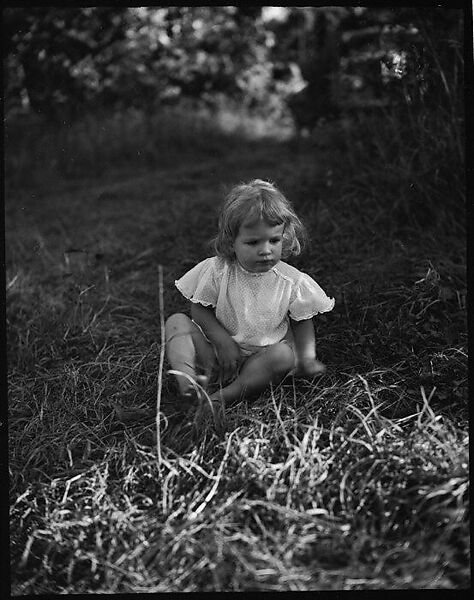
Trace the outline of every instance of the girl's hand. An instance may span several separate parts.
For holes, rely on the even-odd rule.
[[[215,311],[210,307],[205,307],[197,303],[192,303],[191,310],[192,317],[201,327],[207,336],[215,347],[219,366],[220,375],[223,382],[228,381],[235,373],[240,364],[241,360],[240,348],[234,341],[225,328],[220,324],[215,315]]]
[[[313,377],[322,375],[326,370],[326,366],[315,358],[302,358],[298,360],[297,369],[300,374],[305,376],[309,376]]]
[[[219,367],[220,376],[223,383],[228,382],[235,374],[241,362],[241,356],[240,349],[236,342],[228,335],[226,336],[222,336],[219,340],[215,340],[215,344],[217,352],[217,356]]]

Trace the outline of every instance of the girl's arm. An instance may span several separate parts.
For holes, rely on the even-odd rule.
[[[294,337],[296,354],[297,370],[305,375],[317,375],[322,374],[325,370],[325,366],[316,359],[316,344],[314,328],[312,318],[298,321],[290,319]]]
[[[208,338],[216,348],[218,361],[223,381],[230,379],[235,372],[239,364],[241,357],[239,347],[226,330],[216,318],[214,309],[211,307],[206,307],[198,303],[191,303],[191,314],[192,318],[202,329]]]

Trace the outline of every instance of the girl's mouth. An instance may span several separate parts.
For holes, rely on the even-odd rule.
[[[266,266],[271,264],[274,262],[271,260],[261,260],[256,262],[258,263],[256,264]]]

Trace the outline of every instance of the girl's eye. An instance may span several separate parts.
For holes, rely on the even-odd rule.
[[[275,238],[269,241],[273,244],[276,244],[280,242],[281,240],[281,238]]]
[[[247,242],[248,245],[255,246],[257,243],[257,241],[251,241]]]

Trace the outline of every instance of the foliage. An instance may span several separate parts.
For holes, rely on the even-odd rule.
[[[236,7],[198,7],[132,8],[126,9],[96,8],[59,9],[42,7],[32,10],[18,8],[5,10],[5,27],[7,63],[7,89],[10,102],[18,102],[18,97],[28,98],[32,109],[50,116],[61,109],[84,109],[93,106],[148,107],[187,96],[212,102],[221,93],[237,98],[245,97],[250,102],[259,100],[260,89],[253,94],[247,82],[258,78],[251,70],[255,64],[266,73],[268,57],[267,36],[261,22]]]
[[[446,109],[440,108],[419,112],[403,106],[397,110],[385,109],[372,116],[360,115],[353,119],[347,119],[342,122],[340,141],[341,153],[348,158],[343,167],[348,181],[348,190],[357,189],[378,202],[383,199],[384,215],[380,218],[389,219],[401,227],[409,223],[430,228],[437,221],[453,221],[463,232],[466,215],[466,185],[464,169],[464,133],[460,125]],[[354,150],[371,159],[363,163],[354,157]],[[338,177],[339,170],[333,174]]]
[[[357,7],[351,8],[335,7],[313,8],[290,8],[289,18],[275,28],[276,40],[274,55],[282,59],[285,54],[297,61],[307,86],[291,96],[288,102],[299,130],[311,129],[323,119],[338,117],[341,113],[371,111],[381,107],[410,105],[410,111],[422,112],[442,105],[459,119],[463,114],[463,14],[461,10],[437,8],[377,8]]]
[[[117,59],[117,53],[124,42],[128,23],[128,14],[126,8],[81,8],[11,7],[4,10],[4,37],[6,61],[6,83],[7,99],[10,104],[15,104],[19,98],[30,104],[33,110],[50,118],[62,109],[73,110],[74,106],[92,102],[98,86],[107,88],[109,84],[105,73]]]
[[[150,108],[188,98],[213,106],[226,104],[230,99],[251,110],[284,117],[287,102],[297,121],[312,126],[321,118],[348,105],[366,106],[378,100],[390,103],[401,100],[420,105],[456,102],[456,111],[462,102],[463,71],[462,60],[463,14],[461,10],[400,8],[394,9],[352,7],[280,7],[280,19],[268,18],[269,7],[177,7],[82,8],[9,8],[4,11],[5,65],[7,113],[21,105],[49,118],[59,118],[94,108]]]

